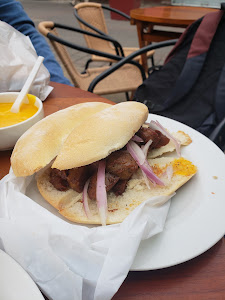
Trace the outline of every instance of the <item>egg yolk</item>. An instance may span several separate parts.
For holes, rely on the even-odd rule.
[[[24,103],[21,105],[20,110],[18,113],[12,113],[10,110],[13,104],[14,103],[0,103],[0,128],[10,126],[24,121],[31,117],[38,111],[38,107],[35,106],[36,97],[32,95],[29,94],[27,95],[29,102],[28,104]]]

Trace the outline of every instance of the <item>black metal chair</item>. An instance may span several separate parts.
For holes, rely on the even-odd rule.
[[[87,2],[77,4],[74,8],[74,14],[77,19],[81,29],[93,32],[108,38],[108,40],[97,40],[94,37],[86,35],[84,37],[86,41],[87,46],[92,49],[103,51],[107,53],[115,54],[120,56],[125,57],[138,50],[140,48],[134,47],[124,47],[116,40],[110,36],[109,37],[108,30],[106,24],[103,10],[108,10],[121,16],[130,21],[130,16],[118,10],[99,3]],[[88,67],[90,62],[94,61],[103,62],[107,62],[111,63],[115,61],[109,58],[103,57],[93,54],[90,59],[86,62],[85,71]],[[147,57],[151,59],[152,66],[154,66],[154,60],[153,56],[155,51],[153,50],[147,52]],[[139,54],[133,59],[138,62],[141,62],[141,58]]]
[[[80,87],[80,88],[100,95],[105,94],[109,94],[125,92],[127,96],[127,100],[129,100],[128,91],[135,91],[140,84],[146,79],[146,75],[142,66],[137,62],[132,59],[149,49],[151,50],[156,48],[174,45],[175,41],[162,42],[161,45],[151,45],[136,52],[131,54],[125,58],[123,62],[115,65],[97,68],[93,68],[87,69],[85,73],[79,73],[64,46],[65,46],[87,53],[92,54],[111,59],[114,61],[119,61],[123,59],[123,57],[77,45],[59,37],[56,28],[73,31],[74,32],[92,36],[93,37],[104,40],[109,40],[108,37],[103,36],[77,28],[56,23],[49,21],[39,23],[38,29],[41,33],[50,40],[51,43],[75,86]]]
[[[116,63],[107,70],[106,70],[95,78],[91,83],[88,89],[88,91],[93,92],[94,89],[97,84],[104,78],[117,70],[125,64],[132,60],[136,55],[140,55],[144,53],[150,49],[154,49],[154,50],[165,47],[170,46],[175,44],[177,40],[169,40],[171,41],[160,42],[156,44],[147,46],[142,48],[136,52],[122,59]],[[209,137],[209,139],[215,143],[224,153],[225,151],[225,117],[216,127],[212,132]]]

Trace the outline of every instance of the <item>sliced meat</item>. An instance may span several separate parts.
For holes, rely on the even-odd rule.
[[[96,198],[96,191],[97,177],[97,173],[95,173],[95,174],[91,176],[88,188],[88,195],[90,199],[95,200]]]
[[[141,128],[137,133],[137,135],[143,139],[144,143],[147,143],[150,139],[152,140],[152,144],[151,144],[149,149],[153,149],[157,145],[160,140],[160,138],[156,131],[150,128],[145,127],[141,127]]]
[[[87,165],[87,166],[89,170],[90,176],[92,176],[96,171],[97,173],[99,162],[98,160],[97,162],[93,162],[92,164]]]
[[[61,171],[55,168],[52,168],[50,172],[50,182],[57,190],[62,191],[67,191],[69,189],[69,185],[67,181],[67,171],[65,170]]]
[[[170,139],[163,134],[159,131],[156,130],[155,132],[158,134],[159,138],[160,138],[158,143],[156,144],[154,148],[159,148],[168,144],[170,140]]]
[[[91,177],[88,189],[88,195],[90,199],[95,200],[96,198],[96,192],[97,176],[97,172]],[[119,177],[109,173],[106,173],[105,176],[105,180],[106,190],[107,192],[111,190],[114,185],[119,181]]]
[[[116,196],[122,195],[125,191],[126,189],[128,180],[119,180],[114,186],[112,190]]]
[[[154,130],[150,128],[144,127],[142,127],[137,133],[137,135],[143,139],[144,143],[147,143],[150,139],[153,141],[149,148],[150,151],[150,149],[159,148],[168,144],[170,140],[164,135],[159,131],[158,130]]]
[[[67,179],[69,186],[77,192],[80,193],[82,192],[85,184],[90,175],[89,167],[87,166],[81,166],[83,167],[75,168],[68,170],[68,174]]]
[[[138,167],[137,163],[135,161],[130,154],[126,151],[120,151],[122,150],[114,152],[108,156],[106,163],[106,172],[108,172],[117,176],[122,180],[126,180],[130,179],[133,174],[137,171]]]

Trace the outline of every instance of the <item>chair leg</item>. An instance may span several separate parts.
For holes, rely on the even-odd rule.
[[[85,74],[87,69],[88,69],[89,64],[92,62],[92,59],[89,59],[86,63],[84,70],[80,73],[83,74]]]
[[[151,57],[152,67],[155,67],[154,58],[153,54]]]
[[[132,101],[134,97],[135,91],[132,91],[131,93],[130,100]]]
[[[128,92],[124,93],[126,94],[126,100],[129,101],[131,99],[129,97],[129,93]]]

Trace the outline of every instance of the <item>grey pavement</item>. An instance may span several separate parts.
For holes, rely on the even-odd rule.
[[[72,26],[79,26],[73,13],[73,7],[71,3],[73,1],[65,0],[45,0],[47,1],[39,0],[22,0],[21,2],[25,10],[29,16],[34,22],[36,26],[42,21],[52,21]],[[125,47],[138,47],[138,41],[136,29],[136,26],[130,25],[129,21],[112,20],[109,11],[104,11],[109,34],[110,35],[115,38]],[[81,72],[83,70],[85,63],[90,55],[68,48],[68,51],[76,68]],[[80,45],[86,45],[83,36],[80,34],[72,32],[63,31],[63,36],[64,38]],[[170,49],[169,47],[165,49],[157,50],[155,57],[156,64],[162,64]],[[125,94],[115,94],[113,95],[104,95],[104,97],[116,102],[125,101]],[[159,3],[159,0],[154,0],[157,2],[151,1],[142,1],[143,6]],[[100,63],[92,63],[90,67],[100,66]],[[63,68],[65,76],[69,78],[69,77],[64,68]],[[55,53],[56,60],[60,61]],[[107,4],[106,0],[103,4]]]

